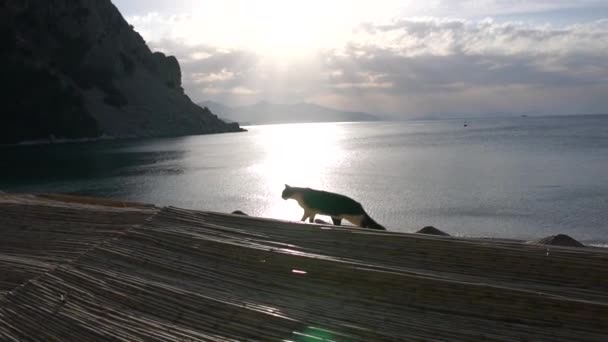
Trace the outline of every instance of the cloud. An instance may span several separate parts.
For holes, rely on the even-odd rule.
[[[608,5],[604,0],[581,0],[577,1],[563,0],[533,0],[529,1],[513,0],[435,0],[431,1],[425,1],[413,2],[409,4],[407,10],[402,11],[411,16],[419,16],[424,15],[428,16],[441,17],[458,16],[462,18],[497,17],[528,16],[561,13],[567,16],[569,12],[591,9],[606,12]]]
[[[303,101],[316,94],[326,83],[324,74],[319,64],[309,60],[300,61],[296,60],[278,61],[247,49],[229,48],[224,48],[201,44],[192,44],[176,39],[164,39],[159,41],[149,43],[152,50],[159,51],[176,56],[179,60],[182,72],[182,85],[188,94],[194,101],[213,100],[233,105],[240,104],[249,104],[264,100],[283,103]]]
[[[324,59],[332,89],[342,97],[361,99],[363,88],[368,96],[374,94],[388,96],[394,110],[405,109],[410,112],[437,112],[446,111],[465,112],[538,110],[545,113],[583,110],[607,111],[608,103],[603,97],[592,100],[588,96],[608,90],[608,20],[559,28],[526,25],[521,23],[498,23],[491,20],[476,21],[440,18],[402,19],[382,24],[365,24],[360,27],[355,38],[344,48],[326,51]],[[589,103],[595,103],[595,107],[590,109]]]
[[[574,25],[562,28],[554,28],[550,26],[528,25],[517,22],[498,23],[490,19],[475,21],[461,19],[439,18],[422,18],[418,19],[400,19],[387,24],[374,25],[370,24],[362,24],[358,40],[373,41],[375,45],[389,49],[402,55],[441,55],[459,53],[473,54],[530,55],[568,53],[576,51],[588,54],[605,53],[602,49],[608,46],[608,41],[604,40],[608,31],[608,20],[601,20],[585,24]]]
[[[310,59],[273,59],[252,47],[230,48],[220,45],[200,44],[165,30],[159,23],[193,22],[191,18],[180,16],[166,17],[151,15],[137,19],[135,26],[146,37],[165,37],[150,41],[152,49],[176,55],[182,68],[184,89],[196,101],[210,99],[231,104],[241,104],[264,100],[287,103],[306,101],[353,110],[398,113],[405,115],[448,113],[478,114],[500,112],[556,114],[608,112],[608,35],[608,19],[565,26],[536,25],[519,22],[500,22],[490,19],[475,20],[440,17],[398,18],[390,21],[365,23],[358,26],[348,41],[336,48],[321,50]],[[535,3],[537,11],[568,5],[565,1]],[[451,3],[439,1],[437,6],[469,6],[480,1],[462,1]],[[497,7],[523,3],[518,1],[488,1],[482,2]],[[529,6],[520,10],[535,10]],[[156,33],[144,33],[153,28]]]

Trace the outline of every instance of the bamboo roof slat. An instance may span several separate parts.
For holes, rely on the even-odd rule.
[[[117,236],[133,226],[142,223],[158,210],[151,206],[137,206],[133,204],[129,206],[111,205],[109,200],[103,200],[98,203],[93,199],[81,198],[64,195],[24,195],[0,194],[0,295],[12,289],[25,281],[43,273],[62,263],[70,262],[95,245],[108,238]]]
[[[236,215],[180,209],[108,204],[108,208],[93,200],[81,201],[74,197],[62,205],[58,199],[12,198],[10,203],[3,203],[0,195],[0,223],[10,228],[0,231],[0,270],[10,270],[0,283],[5,289],[0,298],[0,340],[165,341],[384,341],[412,340],[441,341],[604,341],[608,339],[608,255],[604,249],[535,246],[514,241],[458,238],[396,233],[298,223]],[[36,224],[21,230],[20,216]],[[73,220],[76,224],[61,225],[62,220]],[[28,245],[38,248],[28,254]],[[3,243],[3,233],[10,242]]]

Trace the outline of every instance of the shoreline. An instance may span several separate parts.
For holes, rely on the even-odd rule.
[[[37,146],[58,145],[68,144],[93,143],[107,141],[124,141],[142,139],[152,139],[173,138],[193,136],[221,134],[238,133],[248,132],[248,130],[240,126],[238,131],[222,131],[206,133],[179,135],[163,135],[155,136],[157,135],[143,136],[116,136],[104,135],[92,138],[52,138],[31,140],[27,140],[16,143],[6,144],[0,144],[0,148],[5,147]]]

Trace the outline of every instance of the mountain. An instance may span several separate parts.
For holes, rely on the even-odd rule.
[[[203,108],[207,108],[211,111],[215,113],[218,113],[218,116],[223,120],[229,122],[234,122],[236,121],[229,117],[225,117],[225,113],[231,113],[234,109],[221,103],[213,101],[202,101],[204,102],[199,102],[196,104]]]
[[[237,123],[226,124],[208,110],[195,105],[184,92],[181,83],[181,71],[177,59],[149,49],[142,37],[128,24],[110,0],[47,0],[43,1],[0,1],[0,72],[2,76],[0,84],[0,144],[51,138],[92,138],[104,135],[117,137],[166,136],[241,131]]]
[[[231,121],[246,122],[252,124],[298,123],[315,122],[336,122],[359,121],[376,121],[381,119],[376,116],[362,112],[357,112],[343,111],[309,103],[283,104],[276,104],[264,101],[252,105],[246,106],[231,107],[214,101],[205,101],[197,103],[201,106],[208,108],[221,117]]]

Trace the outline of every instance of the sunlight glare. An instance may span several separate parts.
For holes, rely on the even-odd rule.
[[[377,21],[391,17],[411,7],[411,1],[388,0],[379,0],[372,2],[361,0],[339,0],[325,1],[319,0],[299,1],[267,0],[251,1],[247,0],[199,1],[187,0],[170,9],[164,8],[157,12],[140,13],[127,18],[147,41],[159,42],[165,40],[182,42],[190,46],[204,45],[222,47],[228,49],[242,49],[254,52],[258,55],[270,59],[290,62],[294,59],[316,59],[320,52],[343,46],[352,40],[354,33],[362,23]]]
[[[256,46],[265,51],[267,55],[279,57],[291,57],[312,51],[324,45],[332,45],[336,34],[339,34],[339,23],[329,15],[332,11],[327,9],[332,5],[323,5],[318,1],[296,2],[277,0],[252,2],[251,13],[255,21],[252,26],[256,27]]]
[[[266,182],[268,191],[273,199],[269,207],[264,209],[262,216],[295,220],[299,219],[302,214],[302,210],[295,201],[285,201],[279,196],[283,189],[285,184],[296,186],[316,188],[323,188],[327,187],[325,177],[331,169],[339,167],[343,161],[340,140],[342,129],[339,124],[331,123],[321,124],[295,124],[275,125],[266,127],[258,142],[265,151],[265,157],[263,161],[253,166],[251,171],[260,175]]]
[[[363,22],[394,15],[397,8],[402,8],[407,5],[397,0],[380,0],[384,6],[378,6],[378,2],[355,0],[335,0],[331,1],[313,0],[303,1],[265,0],[254,1],[242,0],[225,0],[221,2],[201,2],[193,3],[193,15],[196,19],[183,35],[195,39],[200,39],[205,43],[251,49],[262,55],[280,60],[289,60],[295,57],[313,57],[321,49],[330,49],[342,46],[352,37],[353,30]]]

